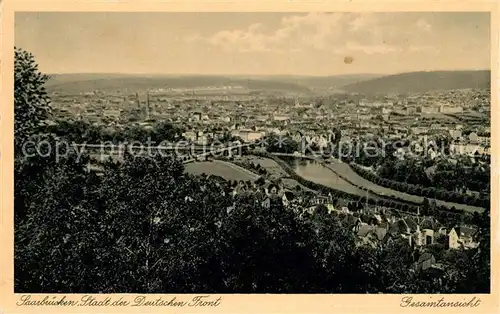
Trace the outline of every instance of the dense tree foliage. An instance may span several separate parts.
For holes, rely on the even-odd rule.
[[[450,191],[463,193],[467,189],[474,191],[489,193],[490,185],[490,167],[488,163],[479,164],[471,162],[470,158],[457,158],[456,164],[452,164],[444,160],[436,162],[432,162],[424,160],[423,162],[411,159],[396,161],[387,161],[381,164],[378,169],[378,173],[381,177],[395,181],[418,185],[437,187]],[[428,167],[433,166],[432,171]]]
[[[278,201],[266,210],[255,196],[250,195],[233,198],[229,196],[230,184],[203,177],[196,177],[184,173],[182,164],[175,160],[164,158],[152,159],[127,157],[123,164],[104,164],[104,173],[101,177],[85,171],[84,165],[69,157],[61,163],[47,163],[35,178],[29,170],[15,180],[23,189],[16,190],[16,198],[22,193],[23,202],[16,202],[16,212],[26,213],[16,221],[15,246],[16,292],[193,292],[197,291],[218,292],[332,292],[336,293],[419,292],[423,289],[430,292],[453,292],[464,282],[455,276],[448,280],[445,287],[431,278],[415,280],[420,274],[411,270],[415,261],[407,243],[396,242],[387,246],[374,248],[356,246],[354,233],[341,224],[337,218],[320,210],[302,220],[292,212],[285,209]],[[469,277],[484,270],[470,262],[466,273],[456,272]],[[483,247],[470,255],[484,265],[486,251]],[[474,291],[485,291],[487,280],[477,276]],[[447,267],[460,267],[455,262]]]
[[[407,163],[384,163],[381,168],[380,172],[380,176],[373,171],[367,170],[356,164],[351,163],[351,168],[361,176],[379,185],[392,189],[410,194],[433,198],[445,201],[453,202],[486,208],[489,209],[490,205],[490,197],[486,194],[474,195],[476,194],[469,195],[463,192],[451,191],[444,188],[436,188],[427,183],[431,181],[425,174],[425,168],[417,164],[413,167],[401,167],[401,165]],[[418,184],[414,184],[408,183],[409,179],[413,174],[413,178],[420,175],[421,179],[417,180]],[[397,181],[386,178],[391,177],[399,178],[407,181]],[[443,175],[440,173],[435,176],[444,181]],[[442,187],[450,186],[448,182],[446,185],[442,185]],[[389,171],[393,171],[391,174]]]
[[[365,140],[354,139],[349,144],[352,149],[348,150],[334,148],[334,157],[340,157],[346,162],[353,162],[357,164],[375,169],[380,178],[397,182],[443,189],[452,193],[465,194],[466,189],[489,195],[490,187],[490,157],[486,155],[479,155],[475,157],[475,163],[469,156],[449,156],[449,139],[445,137],[436,137],[436,147],[443,147],[442,151],[447,157],[433,159],[426,155],[415,158],[407,158],[400,160],[394,156],[396,149],[410,146],[410,140],[404,140],[383,142],[379,139]],[[339,151],[344,152],[339,155]]]
[[[278,135],[274,134],[271,134],[263,139],[262,143],[264,143],[266,147],[265,147],[268,152],[279,153],[293,154],[294,152],[299,151],[299,143],[287,136]]]
[[[167,122],[160,122],[155,124],[150,130],[143,127],[134,125],[123,128],[124,129],[108,127],[100,125],[93,125],[84,121],[78,120],[73,121],[69,120],[62,120],[53,125],[49,125],[42,128],[45,132],[54,134],[63,139],[71,143],[116,143],[114,144],[138,141],[145,145],[150,141],[151,145],[158,145],[164,141],[171,142],[182,138],[182,130]]]
[[[14,74],[14,130],[16,153],[19,153],[19,149],[23,144],[32,134],[36,133],[42,121],[50,115],[50,99],[45,91],[44,84],[48,80],[48,76],[43,74],[38,71],[38,67],[32,54],[16,47],[15,51]]]

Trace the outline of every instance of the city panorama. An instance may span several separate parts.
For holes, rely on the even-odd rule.
[[[14,289],[16,293],[325,293],[337,294],[490,293],[490,166],[491,162],[490,17],[488,12],[312,13],[185,13],[18,12],[15,16],[14,103]]]

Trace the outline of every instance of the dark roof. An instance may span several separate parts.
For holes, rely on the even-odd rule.
[[[372,216],[367,214],[362,214],[360,218],[362,222],[369,223],[372,219],[376,219]]]
[[[437,223],[433,218],[429,217],[425,217],[421,222],[420,224],[420,228],[423,229],[428,229],[437,230],[439,229],[439,225]]]
[[[390,225],[389,232],[399,234],[408,232],[407,231],[407,227],[403,220],[398,220]]]
[[[462,236],[467,237],[471,237],[475,235],[477,231],[477,229],[467,226],[461,226],[457,228],[455,228],[457,233],[459,237]]]
[[[410,229],[411,232],[415,232],[417,229],[417,223],[414,219],[410,217],[407,217],[403,219],[403,220]]]
[[[430,253],[426,252],[421,255],[420,256],[418,260],[418,263],[421,263],[427,260],[434,260],[435,262],[435,257]]]
[[[338,199],[335,205],[337,206],[346,207],[347,207],[348,203],[349,202],[343,199]]]
[[[356,223],[357,222],[357,218],[351,215],[346,215],[342,220],[344,224],[348,226],[349,227],[353,227]]]
[[[369,225],[361,225],[357,233],[358,236],[363,237],[367,236],[369,233],[373,232],[373,227]]]
[[[384,237],[385,239],[387,233],[387,229],[383,228],[376,227],[368,225],[361,225],[358,230],[357,235],[361,237],[365,237],[371,234],[375,237],[380,241],[384,240]]]

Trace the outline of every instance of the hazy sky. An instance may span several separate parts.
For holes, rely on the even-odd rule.
[[[153,73],[176,74],[264,74],[329,75],[353,73],[393,73],[424,70],[473,69],[490,69],[490,13],[260,13],[105,13],[28,12],[15,14],[15,45],[33,53],[44,73]],[[345,57],[353,57],[353,62],[349,64],[344,63]]]

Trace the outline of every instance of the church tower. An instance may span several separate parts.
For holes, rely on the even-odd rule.
[[[147,95],[146,102],[145,115],[145,119],[148,120],[150,119],[150,104],[149,91],[147,91],[146,97]]]
[[[139,97],[137,92],[136,91],[135,97],[136,105],[138,110],[142,109],[141,108]]]

